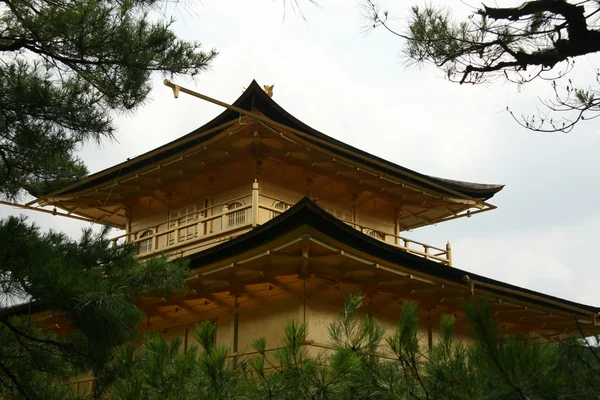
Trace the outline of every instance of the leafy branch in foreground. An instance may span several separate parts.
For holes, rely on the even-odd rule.
[[[77,375],[91,373],[98,378],[97,396],[111,380],[106,364],[113,358],[113,349],[137,337],[137,326],[144,314],[134,306],[134,300],[142,294],[158,288],[167,294],[183,288],[183,283],[188,274],[186,261],[168,263],[166,256],[141,263],[136,257],[137,249],[131,245],[113,246],[107,235],[110,228],[105,228],[97,235],[86,229],[80,240],[76,242],[59,233],[52,232],[41,234],[36,226],[27,224],[23,218],[11,217],[0,222],[0,299],[4,304],[10,299],[31,300],[30,306],[24,305],[21,312],[8,314],[0,312],[0,370],[0,397],[8,399],[62,398],[66,395],[60,384]],[[58,336],[41,330],[43,319],[30,319],[28,307],[51,311],[55,327],[62,333]]]
[[[171,30],[172,20],[151,18],[150,12],[162,3],[155,0],[100,1],[70,0],[60,2],[37,0],[3,0],[0,20],[0,196],[15,197],[27,192],[35,196],[48,193],[84,176],[88,172],[76,153],[83,142],[114,138],[114,127],[112,119],[114,113],[133,111],[145,101],[151,88],[150,79],[153,72],[194,76],[205,70],[217,54],[214,50],[202,51],[200,43],[181,40]]]
[[[146,336],[142,351],[134,357],[132,346],[118,356],[115,365],[125,365],[110,393],[115,398],[128,398],[133,393],[141,399],[167,398],[180,400],[203,398],[270,399],[474,399],[539,399],[596,398],[600,385],[600,362],[596,360],[597,350],[584,341],[573,339],[557,344],[541,343],[522,336],[502,336],[487,304],[467,303],[463,306],[473,330],[472,341],[459,340],[455,335],[455,316],[441,315],[438,335],[431,348],[424,346],[420,330],[417,303],[404,302],[396,330],[387,334],[381,323],[371,316],[360,317],[363,295],[353,292],[347,298],[339,316],[330,326],[330,347],[319,352],[307,342],[307,325],[291,322],[287,324],[284,336],[276,348],[268,348],[265,337],[252,341],[253,355],[230,354],[225,347],[214,345],[215,326],[213,322],[203,322],[194,335],[201,348],[193,346],[182,352],[179,338],[169,344],[155,335]]]
[[[364,15],[369,22],[369,29],[383,27],[405,41],[403,53],[411,62],[431,64],[442,70],[449,81],[477,84],[498,80],[524,85],[536,79],[551,80],[554,97],[541,102],[547,110],[536,116],[519,118],[510,113],[520,124],[528,129],[545,132],[563,131],[568,133],[581,120],[596,118],[600,113],[598,70],[594,75],[595,82],[589,88],[579,87],[569,78],[575,65],[575,58],[600,52],[600,27],[598,16],[600,5],[596,0],[573,1],[567,0],[530,0],[517,7],[484,6],[471,9],[471,14],[465,20],[455,20],[450,9],[434,5],[412,6],[407,28],[403,31],[396,30],[391,26],[388,12],[381,12],[374,0],[364,0]]]

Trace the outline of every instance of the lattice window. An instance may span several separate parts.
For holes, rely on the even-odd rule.
[[[282,212],[285,211],[291,207],[289,204],[282,202],[276,202],[273,207],[274,208],[278,210],[281,210],[281,212],[278,211],[272,211],[272,218],[274,218],[280,215],[281,213]]]
[[[347,222],[353,222],[353,213],[350,211],[346,211],[327,206],[324,206],[325,210],[339,219],[344,221]]]
[[[241,210],[229,213],[228,218],[228,226],[231,227],[241,225],[246,222],[246,215],[245,210]],[[233,202],[228,205],[228,211],[234,210],[243,206],[242,202]]]
[[[379,240],[385,241],[385,235],[381,232],[376,230],[372,230],[367,234],[370,236]]]
[[[172,210],[170,213],[170,221],[168,225],[169,229],[173,228],[182,227],[182,228],[176,230],[168,235],[168,245],[174,245],[177,237],[179,242],[193,239],[198,237],[198,225],[192,223],[199,218],[199,213],[196,212],[196,205],[192,205],[181,208]]]
[[[149,239],[139,241],[138,244],[138,254],[142,254],[147,253],[152,251],[153,247],[152,242],[153,244],[153,238],[147,238]],[[141,234],[139,238],[142,239],[149,236],[153,235],[154,232],[151,230],[146,230]]]
[[[181,217],[178,222],[180,226],[187,225],[192,223],[198,219],[198,213],[196,213],[196,207],[197,206],[193,205],[180,209],[180,213]],[[193,239],[197,237],[198,230],[197,223],[179,230],[179,240],[182,241]]]

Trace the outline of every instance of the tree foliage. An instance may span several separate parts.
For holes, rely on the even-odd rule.
[[[600,52],[600,24],[598,18],[600,3],[595,0],[574,1],[570,0],[532,0],[515,7],[503,7],[484,5],[480,9],[473,8],[471,14],[463,20],[455,20],[450,9],[434,5],[412,6],[406,32],[396,30],[391,26],[387,12],[380,12],[378,5],[371,0],[366,0],[365,7],[370,29],[381,26],[405,40],[404,55],[413,62],[432,64],[443,71],[450,81],[477,84],[496,79],[504,80],[523,85],[539,78],[551,81],[554,97],[543,102],[547,110],[539,115],[516,119],[527,128],[540,131],[569,131],[581,120],[594,118],[600,114],[599,90],[597,86],[600,82],[600,70],[594,77],[596,85],[589,87],[578,87],[570,78],[576,58]]]
[[[303,323],[289,322],[280,343],[268,346],[265,338],[258,338],[251,344],[255,354],[247,356],[232,355],[223,347],[214,345],[215,324],[205,321],[193,335],[202,346],[182,350],[179,339],[168,343],[155,335],[146,336],[142,350],[134,356],[132,347],[123,350],[114,362],[123,368],[110,392],[113,398],[157,399],[162,398],[182,400],[201,398],[216,399],[446,399],[597,399],[600,386],[600,362],[597,350],[581,340],[574,339],[558,344],[536,342],[522,336],[502,337],[486,303],[463,304],[475,337],[472,342],[457,339],[454,333],[455,317],[446,314],[441,317],[439,334],[431,349],[423,345],[416,303],[404,302],[397,327],[393,332],[386,332],[382,324],[371,316],[359,317],[363,298],[359,292],[348,296],[339,316],[329,327],[330,344],[327,349],[319,351],[307,342],[307,327]]]
[[[132,304],[137,296],[160,288],[162,295],[167,296],[174,290],[181,290],[187,274],[186,262],[167,263],[166,258],[156,258],[143,263],[136,259],[137,249],[130,245],[115,246],[107,239],[108,227],[97,235],[86,229],[78,242],[56,232],[42,233],[23,219],[13,217],[0,221],[0,299],[4,304],[11,299],[33,301],[22,306],[20,312],[8,314],[0,312],[0,397],[8,399],[59,399],[73,397],[73,390],[66,391],[63,383],[79,374],[93,373],[98,379],[98,396],[110,379],[110,370],[106,368],[115,348],[137,337],[136,327],[144,314]],[[57,336],[41,329],[44,320],[30,316],[31,307],[51,312],[61,335]]]
[[[87,175],[87,169],[77,155],[80,146],[89,141],[112,139],[115,131],[112,118],[117,114],[134,110],[144,102],[151,88],[152,72],[193,76],[207,68],[216,55],[215,50],[201,51],[200,43],[180,40],[171,30],[172,20],[151,11],[162,4],[154,0],[0,0],[0,197],[13,198],[27,194],[38,195],[50,192]],[[0,221],[0,308],[12,302],[31,302],[20,309],[0,310],[0,399],[64,399],[76,395],[62,384],[80,374],[93,374],[98,378],[94,396],[100,397],[114,374],[109,367],[114,349],[136,337],[136,328],[143,314],[132,304],[138,295],[159,289],[165,297],[182,286],[188,272],[185,262],[168,263],[165,255],[142,263],[137,260],[135,247],[128,245],[110,246],[107,227],[97,235],[86,229],[78,242],[58,233],[42,233],[23,219],[10,218]],[[34,311],[50,311],[61,336],[52,334],[42,319],[30,316]]]
[[[157,3],[153,1],[99,1],[1,0],[0,6],[0,196],[13,197],[26,193],[35,195],[51,191],[85,175],[88,171],[76,154],[79,146],[89,140],[98,142],[114,137],[113,113],[133,110],[143,103],[150,89],[151,72],[194,75],[206,68],[217,53],[200,51],[200,43],[180,41],[170,29],[172,21],[154,20],[149,13]],[[0,397],[35,399],[67,398],[74,394],[59,383],[82,373],[93,373],[98,377],[97,394],[101,393],[104,382],[110,381],[106,366],[115,347],[135,338],[137,325],[143,314],[132,304],[137,295],[160,287],[167,293],[181,287],[187,273],[184,262],[168,263],[164,257],[141,263],[136,260],[136,248],[127,245],[112,247],[107,239],[108,228],[95,236],[87,229],[78,243],[54,232],[44,234],[22,219],[10,218],[0,222],[0,299],[4,305],[10,300],[31,301],[41,309],[50,310],[62,321],[60,329],[65,334],[58,337],[41,329],[40,321],[30,319],[26,308],[21,316],[0,314]]]
[[[81,144],[88,140],[97,141],[112,138],[114,133],[112,117],[115,113],[133,110],[144,102],[151,88],[150,77],[152,72],[193,76],[206,69],[216,54],[214,50],[203,52],[199,43],[180,40],[170,29],[173,20],[156,19],[149,12],[160,3],[155,0],[62,0],[0,0],[0,195],[13,197],[26,192],[36,195],[50,192],[84,176],[87,171],[82,161],[77,158],[76,152]]]

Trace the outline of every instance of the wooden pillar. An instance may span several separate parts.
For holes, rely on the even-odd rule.
[[[303,323],[306,324],[306,280],[303,280],[303,296],[302,294],[303,302]]]
[[[432,321],[432,314],[431,310],[428,310],[427,322],[428,336],[428,349],[431,350],[433,346],[433,340]]]
[[[130,236],[131,232],[132,216],[133,212],[131,207],[127,206],[125,209],[126,225],[126,242],[130,244],[132,240]]]
[[[204,211],[200,216],[201,218],[205,220],[208,216],[208,212],[209,200],[210,199],[206,198],[204,200]],[[207,222],[205,221],[202,222],[203,235],[206,236],[208,232],[207,226]]]
[[[238,335],[239,325],[238,300],[238,296],[235,296],[234,301],[234,310],[233,333],[233,344],[232,348],[234,356],[233,363],[233,367],[236,368],[237,366],[238,358],[237,354],[238,350]]]
[[[446,255],[448,262],[448,266],[452,266],[452,250],[450,242],[448,241],[446,245]]]
[[[354,224],[353,228],[354,227],[356,230],[357,219],[357,215],[356,202],[359,196],[355,193],[353,193],[351,198],[352,200],[352,221]],[[361,227],[361,231],[362,233],[362,229]]]
[[[398,240],[399,232],[399,216],[398,218],[399,213],[398,209],[395,209],[394,212],[394,241],[395,245],[398,245],[399,243],[399,238]]]
[[[230,210],[228,210],[228,206],[226,203],[223,207],[222,225],[221,230],[221,231],[225,231],[228,227],[228,216],[227,212]]]
[[[184,352],[187,352],[188,348],[188,342],[189,328],[187,327],[185,327],[184,334]]]
[[[158,237],[159,229],[160,225],[159,224],[155,226],[155,228],[154,232],[155,236],[153,240],[153,248],[152,250],[153,252],[158,250],[159,248],[159,235]]]
[[[211,204],[210,213],[211,218],[213,216],[215,211],[213,205],[214,207],[215,202],[214,200],[214,196],[212,196],[210,200],[210,206]],[[209,233],[211,233],[211,235],[214,231],[214,219],[211,219],[210,222],[210,228]]]
[[[257,181],[257,179],[255,179],[255,180],[252,187],[252,209],[251,207],[252,215],[252,227],[256,227],[258,225],[259,213],[259,185]]]

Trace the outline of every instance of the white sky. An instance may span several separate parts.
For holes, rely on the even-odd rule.
[[[600,305],[600,293],[596,289],[596,272],[600,266],[600,247],[597,243],[600,214],[595,203],[600,196],[599,121],[584,122],[570,134],[540,134],[521,129],[504,110],[534,111],[538,95],[548,93],[549,83],[543,82],[520,88],[500,83],[484,87],[462,86],[445,81],[438,70],[406,68],[398,54],[403,42],[380,29],[366,36],[360,32],[364,23],[356,0],[320,0],[321,8],[300,0],[307,22],[288,8],[285,20],[281,1],[261,0],[205,0],[177,10],[174,28],[182,38],[202,41],[206,48],[215,47],[220,53],[210,70],[195,80],[174,79],[179,83],[226,102],[232,103],[253,78],[261,84],[275,84],[274,100],[296,117],[321,132],[383,158],[425,174],[475,182],[505,184],[506,188],[491,201],[500,208],[491,212],[409,232],[406,236],[440,246],[450,239],[456,267],[549,294],[593,305]],[[145,152],[185,134],[216,116],[223,109],[184,95],[174,101],[170,89],[161,85],[162,77],[157,76],[150,101],[132,115],[117,117],[118,142],[87,146],[81,153],[91,171],[95,172]],[[44,229],[57,229],[76,237],[86,224],[56,217],[26,213]],[[578,59],[578,78],[584,79],[595,63],[593,57]],[[401,16],[406,13],[412,2],[394,3],[391,12]],[[0,216],[20,212],[3,207]],[[401,27],[405,20],[400,17],[395,22]],[[445,1],[453,6],[460,2]]]

